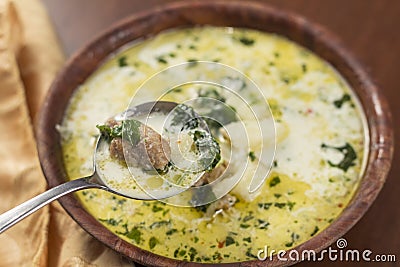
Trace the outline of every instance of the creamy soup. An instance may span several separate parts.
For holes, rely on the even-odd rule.
[[[164,32],[154,37],[134,44],[109,58],[95,73],[76,90],[60,128],[65,166],[71,180],[91,173],[94,147],[98,131],[95,125],[103,123],[111,116],[124,110],[135,92],[148,77],[169,66],[184,62],[192,62],[195,69],[197,60],[220,62],[238,69],[251,78],[261,89],[266,99],[257,99],[269,103],[275,123],[277,146],[272,168],[266,181],[256,194],[250,195],[239,185],[230,192],[235,200],[230,207],[217,213],[208,212],[211,205],[196,207],[178,207],[157,201],[140,201],[123,198],[103,191],[93,190],[82,191],[76,194],[84,207],[108,229],[125,240],[141,248],[166,257],[194,262],[236,262],[256,259],[257,251],[267,245],[270,250],[290,249],[308,240],[319,233],[337,218],[352,198],[362,175],[367,151],[367,132],[365,121],[357,99],[346,82],[328,63],[304,48],[280,36],[251,30],[213,27],[201,27]],[[246,150],[250,169],[259,164],[259,154]],[[175,102],[180,100],[180,89],[167,97]],[[235,142],[232,146],[240,151],[240,143]],[[257,146],[257,142],[250,143],[250,147]],[[236,126],[232,123],[227,128]]]

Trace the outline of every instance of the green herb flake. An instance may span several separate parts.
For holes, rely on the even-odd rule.
[[[225,241],[225,245],[228,246],[233,245],[231,244],[235,244],[235,241],[231,236],[227,236]]]
[[[283,195],[276,193],[274,194],[275,198],[279,198]]]
[[[118,65],[119,67],[123,67],[128,66],[127,59],[127,57],[125,56],[121,56],[123,57],[118,58]]]
[[[303,63],[302,65],[301,63],[301,66],[303,73],[306,73],[308,69],[307,70],[307,65]]]
[[[285,244],[286,247],[291,247],[293,244],[293,242],[288,242],[286,243]]]
[[[310,235],[311,237],[315,235],[319,230],[319,227],[317,226],[316,225],[313,231]]]
[[[289,201],[288,200],[287,205],[289,208],[289,210],[292,210],[296,203],[294,202]]]
[[[254,45],[255,41],[255,40],[244,36],[242,37],[240,37],[239,40],[242,44],[246,46],[250,46]]]
[[[198,64],[198,60],[196,59],[188,59],[187,62],[189,63],[187,67],[190,68],[194,67]]]
[[[258,257],[252,253],[251,248],[248,248],[245,255],[248,257],[253,258],[259,259],[258,258]]]
[[[282,81],[287,84],[289,84],[291,81],[291,79],[287,77],[282,77]]]
[[[248,215],[243,218],[243,222],[246,222],[251,220],[255,217],[251,215]]]
[[[267,228],[270,224],[270,223],[264,220],[260,219],[256,220],[258,221],[258,226],[256,226],[260,229],[267,229]]]
[[[153,236],[153,238],[152,236],[149,240],[149,248],[152,249],[159,243],[158,239]]]
[[[258,203],[258,206],[263,209],[266,210],[267,210],[271,207],[272,203],[268,202],[269,203]]]
[[[126,234],[126,238],[127,237],[133,240],[134,242],[135,240],[135,243],[139,244],[141,240],[141,235],[142,235],[141,231],[137,228],[139,227],[134,227]]]
[[[165,220],[161,221],[157,221],[151,224],[149,228],[152,229],[156,228],[160,228],[162,226],[171,224],[170,223],[170,221],[166,221]]]
[[[179,252],[179,248],[177,248],[176,250],[175,248],[174,254],[174,258],[177,258]]]
[[[273,187],[279,184],[281,181],[279,176],[274,176],[276,177],[273,177],[269,183],[269,186],[272,187]]]
[[[256,157],[254,151],[250,151],[248,154],[249,157],[252,162],[256,159]]]
[[[198,253],[196,249],[192,247],[189,249],[190,262],[191,261],[193,261],[195,257]]]
[[[273,166],[274,168],[278,167],[278,163],[277,160],[274,160],[273,162]]]
[[[212,257],[214,261],[217,260],[221,260],[222,258],[222,256],[220,252],[216,251],[213,255]]]
[[[224,103],[226,102],[226,98],[221,95],[216,89],[212,88],[203,88],[198,91],[198,97],[202,97],[211,98],[219,101]]]
[[[171,229],[167,231],[166,234],[167,235],[169,236],[179,231],[176,229]]]
[[[240,224],[240,228],[242,228],[246,229],[250,227],[250,225],[248,224]]]
[[[194,243],[196,243],[200,240],[199,239],[196,235],[194,238]]]
[[[113,138],[122,137],[122,128],[123,128],[122,124],[120,125],[116,125],[112,127],[111,127],[107,125],[96,125],[96,128],[98,128],[100,132],[100,133],[106,140],[110,142]]]
[[[175,93],[179,93],[182,92],[182,88],[178,87],[171,90],[171,91]]]
[[[164,64],[168,64],[168,62],[165,58],[160,56],[161,57],[158,57],[156,58],[159,63]]]
[[[210,171],[215,168],[218,163],[220,162],[221,158],[221,153],[219,144],[214,138],[212,135],[204,131],[197,131],[197,130],[192,133],[193,140],[196,147],[198,151],[204,151],[208,151],[207,154],[203,153],[203,158],[199,160],[205,168],[205,171]]]
[[[278,203],[278,202],[274,204],[274,206],[281,209],[285,207],[286,205],[286,203]]]
[[[179,256],[181,256],[181,257],[185,255],[187,251],[185,250],[180,250],[179,252]]]
[[[155,205],[152,206],[152,211],[154,212],[158,212],[163,210],[164,209]]]
[[[334,101],[333,104],[334,104],[337,109],[338,107],[338,109],[342,107],[344,103],[352,101],[351,100],[351,98],[349,94],[345,94],[339,99]]]
[[[170,211],[168,208],[166,211],[165,209],[162,213],[163,217],[164,216]]]
[[[288,247],[292,247],[293,245],[300,237],[299,235],[293,232],[292,231],[291,237],[291,241],[286,243],[285,246]]]
[[[250,243],[251,243],[251,237],[246,237],[248,238],[243,238],[243,241]]]
[[[339,147],[335,147],[327,145],[323,143],[320,148],[327,148],[334,149],[342,153],[343,154],[343,158],[340,162],[336,164],[328,160],[328,164],[332,167],[335,167],[340,169],[346,172],[351,167],[356,165],[355,160],[357,159],[357,155],[355,151],[352,146],[348,143],[347,143],[343,146]]]
[[[100,219],[99,217],[99,221],[107,223],[107,224],[112,226],[116,226],[121,222],[120,220],[118,221],[113,218],[107,219]]]

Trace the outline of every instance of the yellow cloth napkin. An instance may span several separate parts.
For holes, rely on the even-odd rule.
[[[64,58],[46,12],[39,0],[0,0],[0,214],[30,198],[46,190],[46,183],[40,168],[32,125],[36,118],[41,104],[55,74],[63,64]],[[8,266],[133,266],[113,251],[104,246],[81,229],[65,212],[58,203],[54,202],[49,206],[42,209],[0,235],[0,267]]]

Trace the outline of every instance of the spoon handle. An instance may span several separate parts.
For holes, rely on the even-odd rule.
[[[103,188],[103,186],[98,184],[92,183],[90,181],[91,176],[89,177],[81,178],[64,183],[48,190],[27,201],[8,211],[0,215],[0,234],[23,219],[49,203],[69,193],[84,189],[91,188]]]

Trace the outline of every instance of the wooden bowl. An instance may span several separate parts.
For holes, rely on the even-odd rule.
[[[59,134],[55,126],[61,122],[68,102],[75,89],[91,75],[111,53],[135,39],[152,36],[164,30],[179,27],[202,25],[245,27],[280,34],[309,49],[333,65],[350,84],[359,98],[367,118],[370,136],[368,163],[359,187],[351,202],[337,219],[326,229],[311,239],[295,248],[300,253],[304,250],[313,250],[317,252],[328,246],[346,233],[363,215],[375,199],[383,185],[391,164],[393,147],[393,136],[390,113],[385,99],[362,67],[334,36],[322,28],[299,16],[273,8],[264,4],[245,1],[187,1],[173,4],[134,15],[122,21],[109,29],[71,58],[53,83],[40,115],[37,131],[38,148],[41,164],[49,186],[53,187],[65,182],[67,176],[63,164]],[[124,241],[109,231],[87,212],[72,194],[59,199],[60,203],[70,215],[82,228],[109,247],[141,264],[152,266],[196,266],[205,264],[183,262],[156,255]],[[279,262],[276,257],[273,261],[252,261],[228,264],[224,266],[286,266],[295,262]]]

